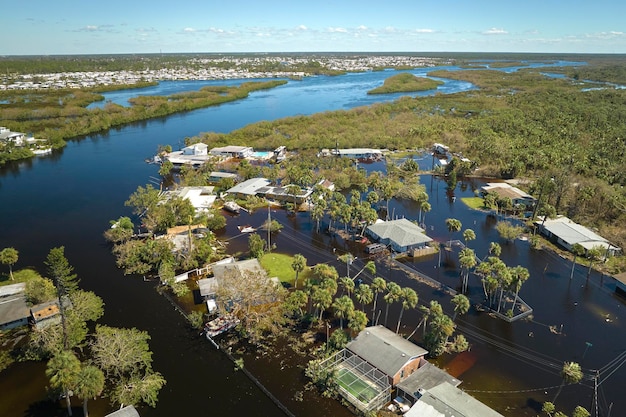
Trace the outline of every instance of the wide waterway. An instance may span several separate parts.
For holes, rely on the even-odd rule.
[[[156,409],[142,408],[142,416],[222,414],[236,412],[251,415],[278,416],[284,414],[219,352],[194,332],[168,302],[154,291],[151,284],[132,277],[125,277],[115,268],[113,256],[101,236],[111,219],[130,214],[123,203],[135,189],[156,175],[156,167],[143,162],[161,144],[181,145],[184,138],[205,131],[226,132],[256,121],[353,107],[393,99],[389,96],[368,96],[365,92],[381,84],[394,70],[329,77],[311,77],[272,90],[253,93],[248,99],[219,106],[130,125],[70,142],[66,148],[48,157],[6,166],[0,172],[0,247],[14,246],[21,253],[16,268],[31,266],[41,270],[49,248],[64,245],[67,257],[81,279],[81,286],[98,294],[105,301],[105,315],[100,322],[111,325],[138,328],[150,332],[155,367],[167,380]],[[545,362],[580,361],[585,368],[598,370],[623,351],[626,341],[621,323],[623,304],[611,295],[612,287],[608,280],[600,284],[595,273],[587,286],[581,268],[570,285],[568,263],[546,252],[532,252],[524,241],[504,246],[503,258],[509,265],[524,264],[531,270],[531,278],[520,295],[535,308],[535,321],[510,325],[477,313],[457,320],[473,346],[468,360],[475,365],[461,376],[465,390],[504,391],[508,393],[474,392],[477,397],[497,408],[506,415],[535,416],[534,403],[552,399],[553,389],[560,382],[557,372]],[[44,401],[46,381],[41,364],[17,364],[0,374],[0,416],[37,416],[64,415]],[[483,255],[490,240],[497,240],[492,222],[482,213],[467,211],[459,200],[449,201],[444,185],[434,180],[429,190],[433,209],[426,217],[433,237],[446,240],[445,217],[455,217],[476,231],[478,238],[471,246]],[[289,233],[280,234],[276,245],[304,253],[310,261],[332,259],[330,246],[339,245],[339,250],[360,250],[312,233],[309,219],[303,214],[294,219],[275,214],[280,221],[293,228],[298,241],[288,240]],[[297,416],[350,415],[336,402],[306,396],[304,402],[292,401],[292,395],[281,399]],[[600,389],[606,405],[614,401],[612,416],[621,415],[626,409],[626,399],[620,397],[618,388],[626,381],[623,371],[610,375]],[[577,400],[589,408],[591,389],[582,386],[565,388],[559,399],[568,414]],[[435,268],[437,261],[433,259],[413,266],[455,285],[456,274],[453,268]],[[393,271],[385,276],[416,287],[423,303],[432,298],[447,302],[442,295]],[[277,367],[268,386],[279,395],[299,373]],[[153,94],[163,94],[218,82],[187,81],[165,83],[153,88]],[[255,224],[264,213],[230,222],[224,236],[234,235],[236,222]],[[396,214],[416,218],[416,209],[409,204],[393,203]],[[440,87],[445,93],[472,89],[471,84],[453,81]],[[95,401],[91,406],[93,415],[103,415],[107,403]],[[477,184],[459,184],[457,196],[468,195]],[[418,314],[407,314],[406,327],[417,324]],[[561,336],[552,333],[547,326],[564,324]],[[263,358],[254,363],[246,363],[252,370],[270,361]],[[484,340],[485,336],[504,344],[505,348]],[[474,280],[471,291],[483,291]],[[234,239],[231,245],[245,245],[245,241]],[[502,404],[510,404],[512,409],[505,413]],[[134,90],[121,101],[137,94]],[[391,311],[391,323],[398,315]],[[594,345],[586,351],[586,341]],[[427,70],[410,71],[420,75]]]

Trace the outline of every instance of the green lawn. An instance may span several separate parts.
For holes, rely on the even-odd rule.
[[[366,404],[374,398],[379,392],[348,369],[342,368],[337,373],[337,381],[340,386],[362,402]]]
[[[484,207],[484,203],[482,198],[480,197],[464,197],[460,199],[462,200],[462,202],[466,204],[469,208],[474,209],[483,209]]]
[[[34,277],[40,276],[39,273],[31,269],[24,269],[16,271],[13,271],[14,280],[11,280],[9,275],[8,266],[6,273],[0,273],[0,286],[14,284],[27,281]]]
[[[273,277],[278,277],[282,282],[293,286],[295,278],[295,272],[291,267],[293,260],[293,256],[277,253],[266,253],[260,260],[262,267],[268,272],[268,276]],[[302,285],[308,278],[311,272],[310,268],[308,267],[298,275],[298,287],[301,287]]]

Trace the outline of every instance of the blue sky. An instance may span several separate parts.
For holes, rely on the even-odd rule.
[[[219,1],[107,0],[95,2],[89,1],[50,0],[6,1],[2,4],[3,29],[0,38],[0,55],[213,52],[312,52],[335,51],[360,52],[532,52],[581,53],[626,53],[626,3],[622,0],[517,0],[375,0],[315,0],[307,2],[300,0],[225,0]]]

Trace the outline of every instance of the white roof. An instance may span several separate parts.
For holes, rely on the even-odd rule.
[[[612,245],[609,241],[591,230],[581,225],[574,222],[570,219],[564,216],[560,216],[553,219],[546,219],[543,224],[543,228],[559,238],[569,245],[579,244],[586,249],[591,249],[595,246],[600,246],[607,249],[611,246],[617,250],[617,245]]]
[[[266,186],[270,184],[270,181],[264,178],[253,178],[242,182],[227,190],[227,193],[236,193],[248,195],[256,195],[259,189]]]

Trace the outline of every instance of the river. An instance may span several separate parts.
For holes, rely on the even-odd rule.
[[[67,257],[81,279],[81,287],[102,296],[105,306],[104,324],[136,328],[150,332],[155,368],[169,381],[160,394],[156,409],[141,408],[141,416],[242,413],[267,416],[284,415],[271,401],[224,357],[190,329],[178,312],[147,283],[133,277],[125,277],[117,268],[102,235],[110,220],[130,213],[123,203],[132,192],[156,175],[157,167],[143,162],[160,145],[170,144],[177,149],[187,137],[206,131],[227,132],[256,121],[349,108],[397,98],[393,96],[368,96],[365,92],[381,84],[394,70],[329,77],[310,77],[267,91],[252,93],[248,99],[113,129],[108,132],[69,141],[68,146],[50,156],[13,164],[0,168],[0,247],[14,246],[20,253],[15,269],[31,266],[41,271],[49,248],[64,245]],[[461,377],[467,390],[510,391],[506,393],[474,393],[478,398],[494,406],[511,405],[511,416],[534,416],[533,401],[552,399],[538,391],[522,394],[509,392],[559,385],[558,371],[543,367],[537,357],[555,362],[582,359],[586,341],[593,343],[581,364],[586,368],[601,368],[624,349],[625,341],[621,321],[623,303],[612,296],[609,280],[600,284],[596,274],[586,286],[582,269],[570,285],[568,263],[546,252],[532,252],[525,241],[504,246],[503,257],[508,264],[527,264],[533,277],[522,291],[522,297],[536,309],[535,322],[508,325],[478,313],[457,320],[462,330],[481,334],[471,338],[474,366]],[[47,416],[64,414],[44,399],[46,382],[41,364],[16,364],[0,375],[0,416]],[[433,211],[427,215],[433,237],[445,238],[445,217],[459,218],[465,226],[474,228],[478,237],[473,246],[481,255],[487,243],[496,239],[493,224],[484,214],[469,211],[458,201],[449,201],[444,185],[433,179],[429,190]],[[276,241],[278,246],[305,253],[310,261],[332,258],[330,247],[338,244],[340,250],[360,250],[315,234],[305,213],[291,219],[278,212],[277,219],[293,228],[298,245],[283,232]],[[335,401],[317,399],[307,394],[302,403],[284,395],[280,398],[297,416],[350,415]],[[626,399],[620,397],[617,387],[625,382],[624,373],[615,372],[601,388],[607,402],[614,402],[613,415],[626,411]],[[455,274],[451,260],[441,269],[433,259],[413,266],[431,275],[436,273],[454,287]],[[161,94],[216,82],[183,81],[162,83],[145,93]],[[569,406],[579,399],[589,403],[590,392],[587,387],[566,387],[559,398]],[[277,370],[268,385],[273,391],[284,389],[284,384],[301,376],[293,370]],[[390,270],[389,276],[405,285],[416,285],[422,301],[443,296]],[[471,84],[451,80],[439,88],[448,93],[474,88]],[[415,216],[415,206],[394,202],[397,215]],[[122,102],[138,93],[137,89],[112,93],[108,99]],[[91,403],[93,415],[103,415],[109,406],[103,400]],[[456,196],[466,195],[479,184],[459,184]],[[484,341],[483,332],[511,348],[498,348]],[[563,324],[563,335],[553,335],[547,326]],[[273,362],[268,357],[249,364],[251,369]],[[252,224],[264,214],[258,213],[240,220]],[[224,235],[234,235],[235,224],[230,222]],[[417,320],[417,314],[406,318],[407,327]],[[519,352],[533,352],[527,360]],[[410,72],[424,75],[426,68]],[[471,291],[480,290],[474,281]]]

